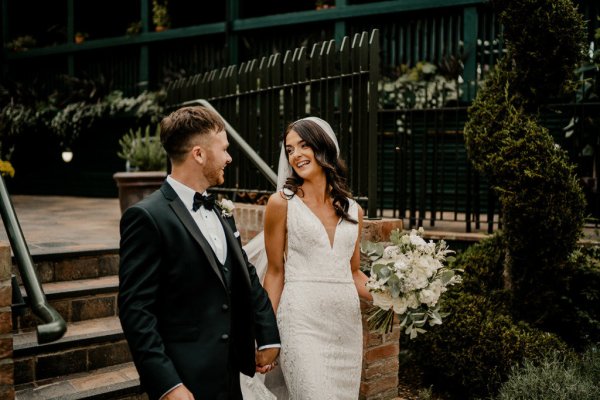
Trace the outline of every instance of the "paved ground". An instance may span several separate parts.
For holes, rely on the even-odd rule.
[[[60,252],[80,252],[113,249],[119,248],[119,227],[120,211],[118,199],[109,199],[51,196],[26,196],[16,195],[11,197],[14,208],[22,230],[32,255],[45,254]],[[9,241],[5,229],[0,229],[0,240]]]

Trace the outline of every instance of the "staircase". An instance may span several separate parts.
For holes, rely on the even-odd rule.
[[[25,307],[23,315],[13,316],[14,326],[13,346],[15,390],[17,400],[42,399],[117,399],[140,400],[148,398],[141,391],[137,374],[117,316],[118,266],[118,253],[114,250],[98,252],[43,255],[33,258],[48,301],[63,317],[68,325],[67,334],[58,341],[42,345],[37,344],[35,327],[40,321]],[[20,290],[27,301],[25,290]]]

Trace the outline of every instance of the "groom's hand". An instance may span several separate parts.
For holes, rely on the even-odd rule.
[[[276,364],[276,359],[279,353],[280,348],[268,348],[261,350],[256,351],[256,371],[263,374],[273,369]]]
[[[180,385],[175,388],[166,394],[160,399],[162,400],[194,400],[194,396],[193,395],[184,385]]]

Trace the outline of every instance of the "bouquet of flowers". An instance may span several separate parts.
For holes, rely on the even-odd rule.
[[[391,331],[394,314],[398,314],[401,319],[400,325],[413,340],[419,333],[424,333],[426,325],[432,326],[441,324],[443,315],[440,311],[440,296],[447,291],[448,286],[461,282],[461,277],[455,273],[458,271],[444,265],[448,255],[454,253],[443,240],[426,242],[423,238],[423,228],[404,234],[398,229],[392,231],[390,238],[392,245],[385,247],[381,243],[365,242],[361,244],[361,251],[366,257],[367,265],[370,269],[370,276],[366,285],[373,297],[373,308],[369,313],[368,320],[369,328],[386,334]]]

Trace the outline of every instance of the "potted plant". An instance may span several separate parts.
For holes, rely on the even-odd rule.
[[[5,46],[8,50],[16,52],[20,52],[29,50],[31,48],[36,47],[37,43],[36,39],[30,35],[23,35],[25,36],[20,36],[11,41],[7,42]]]
[[[136,21],[130,23],[126,30],[126,35],[129,36],[133,36],[137,35],[141,32],[142,28],[142,22],[140,21]]]
[[[126,172],[118,172],[113,175],[118,187],[120,206],[122,212],[131,205],[139,201],[160,187],[166,177],[167,156],[160,141],[160,129],[158,124],[151,135],[151,126],[147,125],[144,130],[140,126],[135,130],[131,129],[119,141],[121,148],[117,155],[126,161]]]
[[[87,37],[88,37],[88,33],[84,32],[77,32],[74,37],[74,40],[76,44],[80,44],[84,43]]]
[[[170,26],[170,20],[168,12],[168,0],[163,0],[161,1],[157,0],[153,0],[152,5],[152,16],[153,22],[155,26],[155,31],[159,32],[168,29]]]

